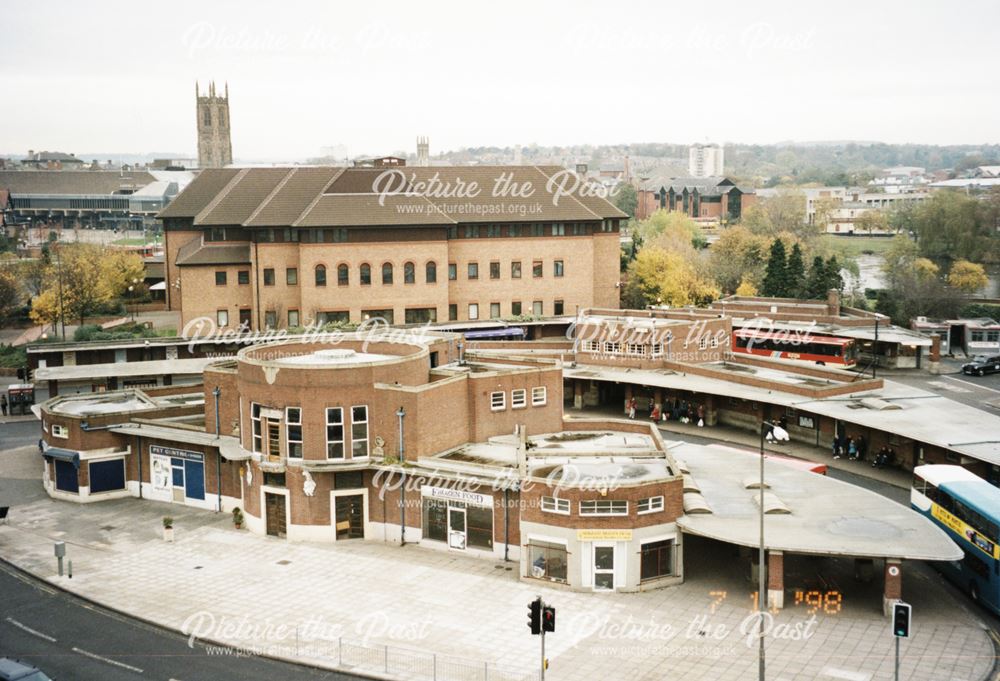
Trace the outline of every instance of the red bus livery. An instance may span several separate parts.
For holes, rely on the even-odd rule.
[[[792,359],[846,367],[854,367],[856,363],[856,345],[854,339],[849,339],[800,333],[786,330],[766,330],[745,328],[733,330],[733,352],[785,359]]]

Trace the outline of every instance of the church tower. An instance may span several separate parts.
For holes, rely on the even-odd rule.
[[[224,95],[217,96],[214,82],[210,83],[207,96],[200,95],[198,85],[196,81],[196,105],[198,140],[198,163],[200,168],[218,168],[232,165],[232,154],[229,111],[228,84],[224,85]]]

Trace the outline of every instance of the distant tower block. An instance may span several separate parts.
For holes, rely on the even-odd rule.
[[[207,96],[201,96],[196,81],[196,91],[198,146],[198,163],[200,168],[221,168],[232,164],[232,154],[229,111],[228,84],[224,84],[224,96],[217,96],[214,82],[210,82]]]
[[[425,167],[430,165],[429,150],[429,137],[417,137],[417,158],[416,165]]]

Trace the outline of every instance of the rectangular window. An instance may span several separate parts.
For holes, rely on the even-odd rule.
[[[468,305],[468,320],[478,320],[479,316],[478,304],[474,303]]]
[[[516,389],[511,391],[511,405],[513,409],[525,408],[527,404],[527,393],[526,389]]]
[[[622,516],[628,514],[628,500],[621,500],[598,499],[594,500],[580,501],[580,515],[599,516]]]
[[[531,227],[531,232],[532,236],[539,237],[544,235],[544,225],[540,224],[533,224]]]
[[[465,238],[477,238],[479,235],[479,230],[478,226],[472,225],[466,225],[464,230],[465,234]]]
[[[561,236],[565,235],[565,225],[562,223],[555,223],[552,227],[552,236]]]
[[[543,386],[532,387],[532,406],[542,406],[546,404],[547,398],[547,388]]]
[[[564,277],[564,260],[554,260],[554,268],[553,272],[555,277]]]
[[[367,406],[362,405],[360,406],[353,406],[351,410],[352,420],[352,458],[358,458],[368,457],[369,453],[368,422],[368,410]]]
[[[522,313],[522,305],[520,301],[513,301],[511,304],[511,314],[514,316],[520,316]]]
[[[500,235],[501,229],[499,225],[487,225],[487,237],[499,237]]]
[[[327,458],[332,459],[344,459],[344,434],[343,409],[339,407],[326,408],[326,436]]]
[[[519,237],[521,234],[521,226],[517,224],[513,224],[508,226],[508,237]]]
[[[534,278],[539,278],[543,277],[543,261],[534,261],[532,267],[532,274]]]
[[[292,458],[302,458],[302,433],[301,408],[297,407],[288,407],[286,410],[286,435],[287,457]]]
[[[239,270],[238,273],[238,285],[249,285],[249,271],[245,270]]]
[[[499,319],[501,315],[501,310],[499,302],[492,302],[490,305],[490,319]]]
[[[448,263],[448,279],[452,281],[457,280],[457,267],[456,263]]]
[[[262,427],[260,411],[261,409],[260,405],[256,403],[251,403],[252,439],[252,451],[258,453],[262,453]]]
[[[432,323],[437,321],[437,309],[433,307],[428,308],[406,308],[404,311],[404,319],[406,324],[423,324]]]
[[[564,315],[564,301],[560,300],[554,301],[553,314],[556,315]]]
[[[664,496],[656,496],[654,497],[640,499],[637,504],[637,512],[640,514],[656,512],[664,510]]]
[[[69,435],[69,431],[67,427],[57,424],[53,424],[51,430],[53,436],[64,439],[68,439]]]
[[[467,269],[468,279],[473,280],[478,279],[478,263],[474,262],[469,262]]]
[[[288,327],[298,327],[300,324],[300,318],[298,310],[289,310],[288,315]]]
[[[640,343],[625,343],[625,354],[632,356],[645,356],[645,345]]]
[[[513,261],[511,264],[511,279],[520,279],[522,270],[521,261]]]
[[[569,500],[556,497],[546,496],[541,496],[541,507],[544,512],[556,513],[565,515],[569,515],[570,511],[570,504]]]
[[[458,308],[457,304],[449,304],[448,309],[448,317],[449,321],[458,321]]]
[[[275,283],[275,270],[272,268],[265,268],[263,271],[263,280],[265,286],[273,286]]]
[[[227,271],[215,271],[215,282],[217,286],[225,286],[227,283]]]
[[[537,579],[543,579],[565,583],[567,579],[568,554],[565,546],[547,542],[531,540],[529,544],[530,576]]]
[[[372,319],[380,319],[384,320],[386,324],[391,325],[394,323],[394,309],[371,309],[369,310],[362,310],[362,320],[366,321]]]
[[[534,301],[532,304],[532,314],[539,317],[543,315],[543,301]]]
[[[497,411],[504,410],[506,406],[505,401],[506,392],[502,391],[491,392],[490,398],[491,400],[491,411]]]
[[[298,283],[297,272],[297,268],[286,268],[286,284],[290,286],[296,286]]]
[[[500,263],[495,261],[490,263],[490,279],[500,279]]]
[[[272,310],[267,310],[269,311],[265,311],[265,319],[264,317],[265,328],[270,329],[276,328],[277,324],[277,318],[276,311]]]
[[[640,581],[674,575],[674,540],[669,539],[660,541],[642,544],[640,554]]]
[[[217,326],[222,327],[228,326],[229,320],[228,315],[228,311],[224,309],[220,310],[217,310]]]

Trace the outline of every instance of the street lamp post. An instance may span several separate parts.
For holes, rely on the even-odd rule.
[[[757,604],[758,618],[759,660],[758,681],[765,681],[765,654],[764,613],[766,606],[766,576],[764,520],[765,515],[764,504],[765,477],[764,472],[765,452],[764,447],[765,439],[771,441],[775,440],[786,441],[790,439],[787,431],[778,424],[764,420],[761,425],[760,451],[759,490],[759,521],[758,590]]]

